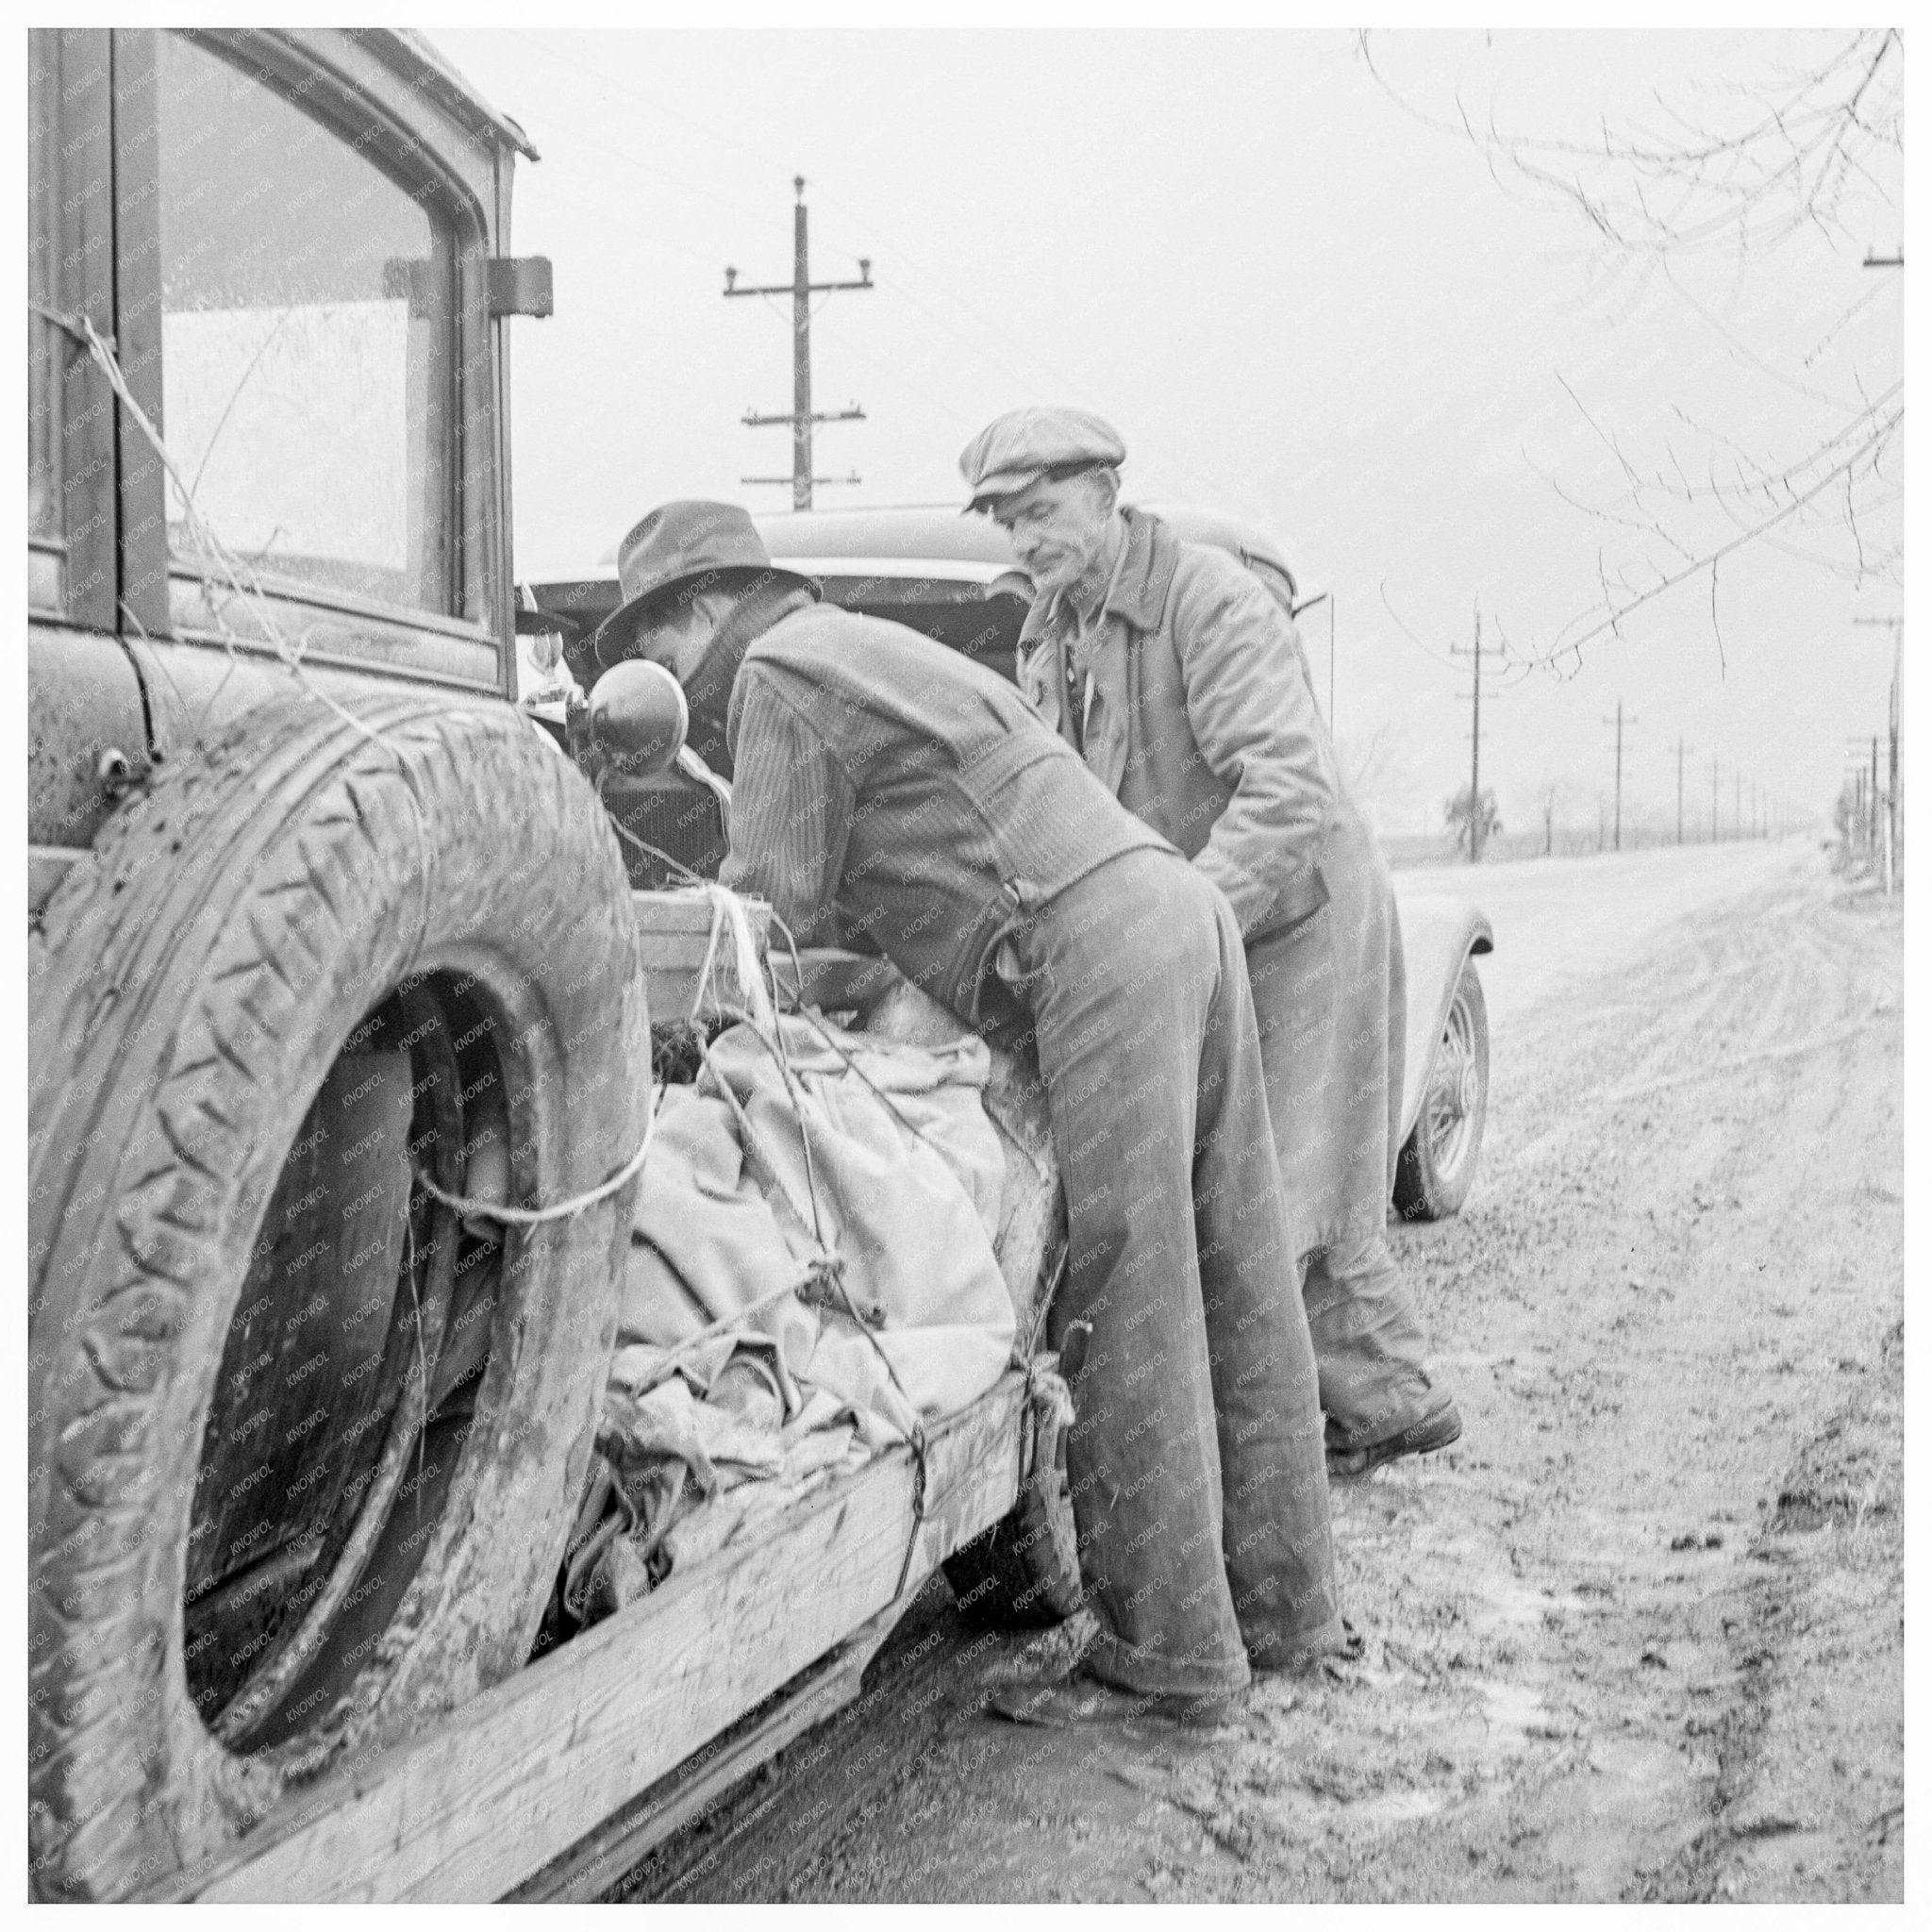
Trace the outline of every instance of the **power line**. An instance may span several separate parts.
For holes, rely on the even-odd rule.
[[[573,125],[572,138],[637,168],[768,226],[779,225],[769,213],[749,207],[678,175],[659,164],[582,132],[580,124]],[[557,64],[590,83],[598,91],[624,107],[627,114],[635,116],[638,104],[635,96],[613,87],[600,75],[545,44],[540,35],[528,36],[528,43]],[[653,111],[676,119],[732,146],[726,138],[658,100],[653,100]],[[762,156],[753,155],[754,158],[778,169],[782,167]]]
[[[762,415],[748,409],[743,419],[747,427],[789,424],[792,429],[793,463],[791,479],[794,510],[811,509],[815,483],[858,483],[857,473],[845,478],[815,477],[813,471],[813,424],[864,420],[863,411],[856,404],[840,412],[813,412],[811,399],[810,332],[812,293],[872,289],[869,258],[859,258],[860,280],[814,283],[809,278],[808,209],[803,198],[805,176],[794,175],[794,265],[791,284],[739,287],[736,269],[726,266],[724,296],[763,296],[790,292],[792,298],[794,400],[791,412]],[[785,478],[743,477],[745,484],[783,483]]]
[[[849,218],[890,248],[896,266],[921,276],[940,293],[945,308],[934,308],[901,283],[884,291],[902,298],[982,361],[1026,390],[1038,384],[1007,358],[960,330],[955,318],[969,319],[991,338],[1008,345],[1067,394],[1080,394],[1085,384],[1046,361],[1035,348],[974,308],[954,286],[885,232],[862,209],[822,193],[823,206]],[[617,146],[574,131],[573,137],[688,192],[764,224],[772,218]],[[1229,504],[1225,480],[1213,478],[1174,451],[1138,432],[1135,441],[1158,465],[1204,494],[1203,500]],[[649,95],[652,113],[666,116],[761,165],[781,171],[785,164],[668,102],[658,90]],[[533,34],[528,40],[546,58],[635,116],[639,94],[612,86],[604,76]],[[950,416],[954,413],[902,375],[895,379]],[[1236,502],[1231,507],[1268,520],[1257,505]],[[890,375],[891,367],[866,358]]]
[[[929,282],[944,301],[945,308],[934,308],[902,284],[894,292],[970,351],[1013,381],[1030,389],[1035,383],[1005,358],[959,329],[954,318],[963,317],[1017,352],[1056,385],[1075,393],[1082,386],[1041,358],[1039,352],[975,310],[953,286],[883,231],[862,210],[824,193],[824,205],[854,221],[892,249],[894,262]],[[781,166],[768,156],[654,95],[653,108],[765,166]],[[609,86],[600,75],[533,37],[541,51],[558,64],[583,77],[612,100],[622,100],[626,109],[635,109],[635,98]],[[754,211],[606,143],[591,142],[682,188],[744,213]],[[1175,454],[1136,438],[1160,462],[1213,496],[1221,493],[1221,486]],[[761,223],[770,217],[753,214]]]
[[[907,375],[902,369],[868,351],[861,343],[848,340],[843,344],[843,352],[863,360],[880,375],[934,411],[935,418],[950,427],[957,427],[958,412]],[[608,221],[608,208],[593,207],[556,189],[553,176],[534,170],[518,191],[520,205],[533,197],[602,223]],[[659,236],[654,238],[651,245],[708,264],[715,256]],[[645,330],[667,343],[679,344],[684,339],[672,332],[629,319],[625,326],[632,332]],[[892,289],[887,284],[882,291],[890,295]],[[814,316],[824,305],[822,301],[814,309]],[[782,292],[791,293],[789,284]]]

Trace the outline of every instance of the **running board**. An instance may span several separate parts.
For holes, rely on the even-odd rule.
[[[702,1814],[737,1784],[811,1727],[831,1719],[858,1697],[866,1667],[897,1624],[904,1606],[896,1603],[664,1779],[660,1780],[556,1860],[508,1894],[506,1903],[595,1903],[656,1849]]]

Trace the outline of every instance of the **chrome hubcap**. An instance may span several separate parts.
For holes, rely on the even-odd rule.
[[[1474,1025],[1465,996],[1458,991],[1447,1018],[1439,1049],[1429,1098],[1427,1132],[1433,1165],[1440,1175],[1453,1173],[1467,1153],[1480,1093]]]

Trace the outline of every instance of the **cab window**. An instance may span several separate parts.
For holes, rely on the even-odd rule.
[[[446,615],[462,609],[457,549],[456,252],[453,230],[429,195],[379,168],[366,146],[314,117],[245,63],[175,33],[159,36],[158,80],[163,438],[195,514],[169,491],[168,546],[175,569],[220,579],[208,532],[260,583]]]
[[[28,281],[28,416],[27,458],[28,585],[30,608],[58,611],[64,603],[65,554],[61,453],[63,389],[68,357],[61,325],[56,320],[65,292],[59,270],[58,46],[55,34],[42,30],[29,36],[28,99],[29,184],[27,268]]]

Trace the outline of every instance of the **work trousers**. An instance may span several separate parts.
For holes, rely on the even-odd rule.
[[[1302,1296],[1314,1347],[1328,1443],[1337,1448],[1359,1447],[1400,1433],[1443,1407],[1447,1399],[1432,1383],[1426,1365],[1428,1343],[1414,1300],[1386,1239],[1389,1194],[1389,1081],[1400,1079],[1400,1049],[1376,1051],[1364,1032],[1360,1054],[1345,1053],[1336,1039],[1310,1041],[1311,1031],[1374,1026],[1384,991],[1351,1006],[1337,1002],[1331,966],[1325,991],[1307,989],[1308,967],[1323,965],[1317,946],[1292,931],[1257,941],[1246,954],[1268,1106],[1275,1132],[1283,1200],[1302,1229],[1307,1269]],[[1312,1066],[1324,1063],[1330,1077],[1311,1078]],[[1334,1076],[1345,1072],[1354,1090]]]
[[[1118,856],[1061,893],[1013,933],[1002,976],[1026,1011],[1047,1097],[1069,1221],[1069,1262],[1048,1328],[1056,1343],[1074,1321],[1091,1323],[1067,1454],[1088,1602],[1102,1633],[1087,1662],[1100,1677],[1140,1693],[1196,1693],[1241,1689],[1254,1667],[1284,1667],[1341,1641],[1314,1355],[1299,1294],[1293,1226],[1284,1210],[1240,933],[1224,896],[1176,854],[1143,849]]]
[[[1426,1368],[1427,1341],[1413,1298],[1380,1228],[1368,1237],[1344,1241],[1308,1257],[1302,1297],[1315,1351],[1327,1443],[1338,1449],[1359,1448],[1400,1433],[1443,1407],[1448,1399],[1434,1388]]]

